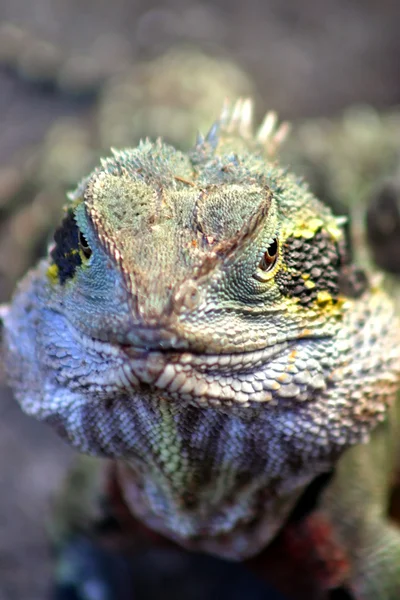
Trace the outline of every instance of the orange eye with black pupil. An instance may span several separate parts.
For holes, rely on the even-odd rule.
[[[259,268],[265,273],[271,271],[275,265],[278,255],[278,242],[276,238],[269,246],[264,253],[259,264]]]

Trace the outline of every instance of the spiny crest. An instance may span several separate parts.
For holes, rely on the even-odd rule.
[[[254,133],[253,103],[250,98],[240,98],[232,105],[226,101],[218,120],[214,122],[205,138],[199,133],[196,140],[196,146],[198,147],[206,143],[214,148],[218,146],[225,137],[233,137],[242,138],[243,140],[259,146],[263,153],[269,157],[273,157],[281,145],[285,140],[290,130],[290,126],[288,122],[279,123],[277,114],[270,110],[265,116],[260,127]]]

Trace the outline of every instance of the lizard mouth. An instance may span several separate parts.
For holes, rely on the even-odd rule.
[[[298,370],[295,364],[300,347],[304,344],[304,340],[290,339],[261,349],[232,353],[206,353],[168,348],[148,349],[131,345],[125,345],[97,340],[73,329],[72,334],[87,351],[104,357],[107,367],[107,392],[112,394],[120,392],[142,396],[160,394],[167,398],[204,405],[219,406],[268,402],[276,403],[283,398],[307,399],[306,389],[310,383],[313,388],[325,386],[325,382],[315,381],[312,374],[308,383],[296,382]],[[91,388],[98,388],[99,373],[93,370],[87,377],[79,379]],[[101,378],[106,378],[103,370]]]
[[[204,405],[229,405],[234,403],[247,404],[254,402],[273,401],[275,393],[282,387],[275,376],[287,365],[288,355],[295,358],[294,342],[286,342],[274,346],[255,351],[233,354],[200,354],[188,352],[152,352],[142,353],[127,361],[121,368],[121,379],[134,388],[143,388],[143,383],[171,398],[197,402]],[[274,370],[269,371],[268,366],[274,363]]]

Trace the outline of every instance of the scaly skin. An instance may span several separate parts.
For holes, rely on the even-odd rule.
[[[130,511],[150,527],[185,546],[237,560],[252,557],[273,540],[309,483],[339,463],[339,474],[346,457],[365,450],[375,427],[379,433],[397,393],[400,375],[400,330],[393,303],[370,276],[351,264],[343,230],[344,223],[310,193],[305,185],[276,164],[273,156],[286,128],[276,129],[271,114],[255,136],[252,131],[250,102],[244,101],[224,113],[205,139],[201,138],[187,155],[161,142],[142,142],[137,148],[116,152],[77,187],[48,257],[22,281],[4,318],[6,363],[10,381],[24,410],[49,423],[81,452],[117,459],[119,483]],[[336,521],[331,501],[321,505],[329,520]],[[349,585],[356,585],[361,568],[349,574]],[[364,598],[372,598],[371,592],[363,590]]]

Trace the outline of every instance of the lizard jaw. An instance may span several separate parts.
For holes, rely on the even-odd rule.
[[[201,406],[225,406],[240,405],[244,407],[254,403],[269,402],[276,405],[280,399],[289,399],[306,400],[311,388],[314,392],[325,388],[325,379],[316,368],[315,361],[308,359],[308,378],[296,366],[297,351],[293,347],[293,343],[288,342],[274,347],[268,347],[263,350],[247,353],[228,355],[200,355],[187,352],[181,354],[151,353],[127,362],[122,366],[121,379],[130,382],[133,389],[146,384],[158,390],[171,399],[192,402]]]
[[[80,372],[78,382],[74,373],[75,369],[67,365],[62,383],[66,385],[70,382],[75,391],[81,382],[85,390],[103,396],[106,388],[108,396],[120,393],[142,394],[144,387],[171,399],[195,404],[201,406],[228,407],[233,405],[245,407],[251,404],[271,403],[275,405],[284,401],[304,401],[326,388],[325,375],[317,361],[313,357],[313,347],[322,340],[290,340],[254,351],[230,354],[200,354],[187,351],[147,351],[142,348],[109,343],[91,338],[75,329],[70,323],[63,321],[68,330],[68,340],[75,339],[76,348],[72,354],[83,357],[88,353],[103,357],[101,367],[82,373],[81,365],[76,365]],[[60,348],[60,336],[58,336],[56,352],[52,359],[54,363]],[[63,371],[65,362],[58,367]]]
[[[96,369],[84,376],[80,371],[80,381],[92,392],[102,395],[105,387],[109,395],[124,392],[139,394],[143,393],[143,386],[172,400],[204,406],[221,407],[238,406],[247,407],[251,404],[269,403],[273,405],[287,401],[304,401],[326,388],[325,375],[317,361],[313,357],[313,346],[323,340],[290,340],[254,351],[230,354],[200,354],[187,351],[149,351],[131,346],[123,346],[93,339],[78,331],[69,324],[70,336],[74,338],[81,354],[95,351],[97,355],[108,358],[103,362],[101,374]],[[71,382],[75,390],[78,383],[72,374]],[[103,370],[106,361],[110,366]]]

